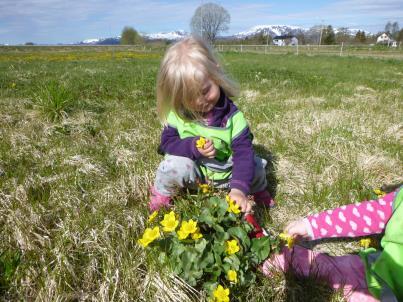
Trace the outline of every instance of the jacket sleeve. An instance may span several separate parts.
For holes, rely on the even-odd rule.
[[[246,195],[250,193],[250,188],[254,177],[255,171],[254,152],[252,144],[252,136],[248,126],[233,140],[231,146],[232,150],[233,162],[232,178],[230,184],[231,189],[235,188],[240,190]]]
[[[179,136],[179,134],[176,128],[169,126],[165,126],[162,132],[161,136],[161,140],[160,144],[159,149],[162,153],[167,154],[186,157],[195,160],[199,159],[201,157],[201,153],[197,150],[196,145],[196,141],[201,137],[190,137],[182,139]]]
[[[324,211],[320,213],[309,216],[304,219],[307,230],[311,238],[315,240],[317,239],[333,237],[352,237],[367,236],[371,234],[378,234],[383,232],[386,225],[392,214],[392,205],[393,199],[388,194],[382,198],[375,200],[361,202],[361,203],[345,205],[336,209]]]

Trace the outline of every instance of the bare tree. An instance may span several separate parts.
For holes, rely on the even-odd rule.
[[[336,42],[341,44],[342,42],[345,43],[350,40],[350,38],[349,31],[347,27],[340,27],[337,32],[336,35]]]
[[[305,37],[306,43],[311,44],[319,44],[320,40],[320,36],[323,26],[321,25],[314,25],[306,32]]]
[[[223,7],[214,3],[207,3],[198,7],[195,12],[191,20],[190,25],[193,33],[200,35],[211,43],[214,43],[219,33],[228,30],[228,26],[230,22],[230,15],[227,10]]]
[[[389,34],[391,33],[392,25],[392,24],[389,20],[385,26],[385,32]]]
[[[394,21],[396,22],[393,22],[391,29],[391,34],[394,39],[398,39],[397,38],[399,31],[399,26],[398,22]]]

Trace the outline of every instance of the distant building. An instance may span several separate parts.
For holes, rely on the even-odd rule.
[[[389,37],[387,33],[384,33],[379,36],[378,35],[377,42],[375,43],[379,44],[386,45],[393,47],[397,47],[397,41],[396,41]]]
[[[273,39],[273,44],[279,46],[287,46],[298,45],[298,39],[294,36],[284,35],[282,36],[275,36]]]

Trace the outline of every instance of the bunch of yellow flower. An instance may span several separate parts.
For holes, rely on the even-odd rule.
[[[200,137],[196,142],[196,147],[200,149],[203,149],[205,144],[206,144],[206,139],[204,137]]]
[[[170,213],[164,215],[164,219],[159,223],[163,226],[163,231],[166,232],[172,232],[175,230],[179,223],[180,222],[176,219],[175,214],[172,210]]]
[[[207,184],[199,184],[199,187],[202,193],[205,194],[210,193],[211,189],[211,187]]]
[[[235,240],[230,240],[226,241],[226,250],[227,254],[231,255],[234,254],[240,250],[240,248],[238,244],[237,240],[233,239]]]
[[[195,240],[201,238],[204,236],[200,233],[200,230],[198,226],[197,227],[197,222],[191,219],[188,221],[182,221],[181,227],[177,233],[179,239],[182,240],[186,239],[190,234],[192,238],[193,239]]]
[[[238,205],[236,204],[234,200],[231,199],[229,195],[226,195],[226,200],[228,204],[228,207],[227,211],[231,213],[231,212],[235,214],[239,214],[241,212]]]
[[[364,238],[359,241],[360,246],[366,249],[370,247],[372,247],[376,246],[376,241],[372,240],[374,239],[368,238]]]
[[[287,247],[291,249],[293,246],[295,242],[295,238],[290,235],[286,233],[281,233],[279,236],[280,239],[286,242]]]
[[[238,279],[237,278],[237,272],[233,270],[229,270],[227,273],[227,279],[231,282],[237,283]]]
[[[384,196],[385,195],[387,194],[380,189],[378,188],[373,190],[376,195],[380,198]]]
[[[138,243],[144,247],[146,247],[152,242],[156,239],[160,237],[160,231],[158,226],[157,226],[152,229],[147,227],[141,239],[138,240]]]
[[[223,288],[223,286],[222,285],[218,285],[218,287],[214,290],[213,294],[214,298],[214,302],[229,302],[229,298],[230,290],[227,288]]]

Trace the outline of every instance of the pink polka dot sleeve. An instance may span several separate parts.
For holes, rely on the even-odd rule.
[[[305,220],[311,229],[308,231],[313,239],[316,239],[332,237],[353,237],[364,236],[372,234],[382,233],[384,230],[386,225],[392,214],[392,204],[395,196],[395,192],[392,192],[377,200],[366,201],[359,203],[347,205],[331,210],[329,210],[309,216]]]

